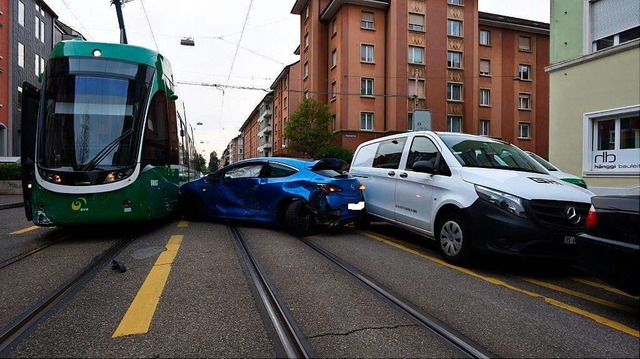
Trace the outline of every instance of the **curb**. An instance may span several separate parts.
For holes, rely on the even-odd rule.
[[[0,210],[15,208],[21,207],[25,206],[23,202],[18,202],[18,203],[0,204]]]

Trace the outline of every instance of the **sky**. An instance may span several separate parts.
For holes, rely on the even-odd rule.
[[[269,89],[283,67],[299,59],[293,52],[299,44],[299,18],[290,12],[296,0],[131,0],[122,8],[129,44],[136,45],[159,50],[172,64],[175,79],[179,82],[194,82],[202,84],[220,84],[234,87],[255,88],[259,90],[227,88],[223,91],[215,87],[179,84],[179,96],[185,105],[187,121],[194,127],[198,152],[208,159],[213,150],[220,156],[231,139],[238,135],[240,127],[267,92],[259,89]],[[119,31],[115,9],[110,0],[44,0],[58,14],[59,20],[80,32],[90,41],[119,42]],[[480,11],[540,21],[549,22],[551,0],[479,0]],[[179,45],[183,37],[192,37],[195,43],[193,47]]]

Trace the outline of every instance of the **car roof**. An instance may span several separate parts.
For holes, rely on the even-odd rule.
[[[305,167],[313,165],[318,160],[304,159],[300,158],[280,157],[258,157],[254,158],[248,159],[234,163],[234,164],[252,162],[277,162],[293,166],[300,167]]]

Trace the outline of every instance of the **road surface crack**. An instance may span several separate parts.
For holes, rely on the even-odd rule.
[[[318,338],[330,336],[345,336],[353,334],[359,332],[367,330],[389,330],[401,328],[406,327],[414,327],[414,325],[408,324],[403,325],[389,326],[368,327],[360,328],[340,333],[327,333],[310,336],[309,335],[308,339]]]

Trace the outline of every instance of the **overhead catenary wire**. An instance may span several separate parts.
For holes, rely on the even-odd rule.
[[[150,22],[149,17],[144,4],[144,0],[140,0],[140,2],[142,6],[143,12],[145,16],[146,20],[147,23],[150,31],[157,51],[160,52],[159,47],[155,37],[153,29]]]
[[[90,33],[88,28],[82,23],[70,7],[66,0],[61,0],[65,6],[76,20],[83,29],[87,31],[86,32],[85,34],[89,37],[88,38],[90,41],[93,37]]]

